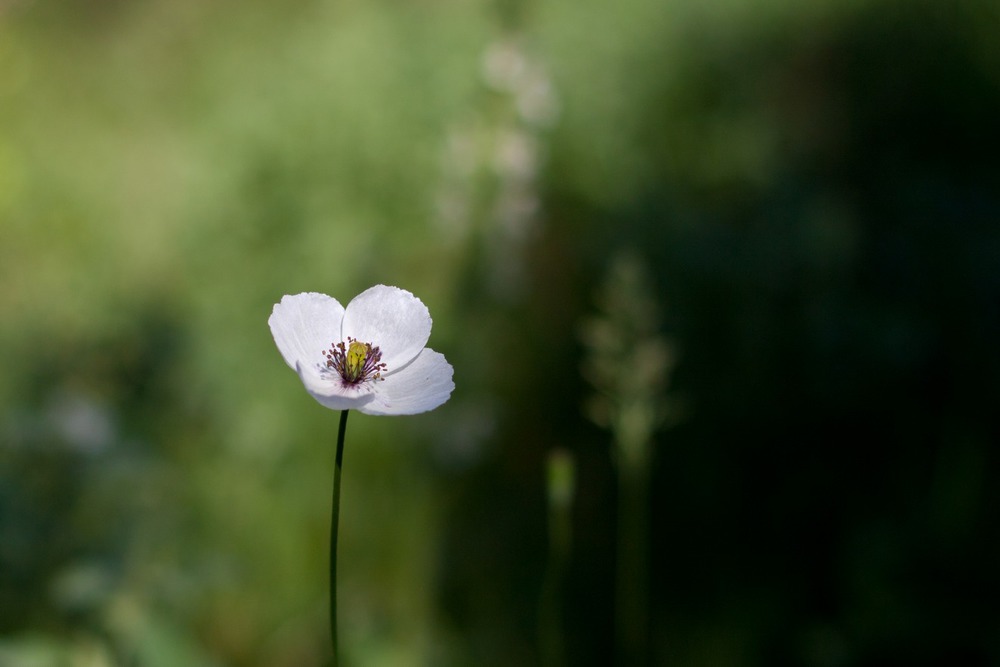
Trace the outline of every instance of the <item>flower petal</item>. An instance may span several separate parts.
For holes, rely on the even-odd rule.
[[[298,364],[307,365],[320,363],[323,359],[322,351],[341,340],[341,324],[345,310],[336,299],[326,295],[317,293],[301,293],[294,295],[286,295],[274,307],[268,322],[275,342],[285,361],[291,368],[297,369]]]
[[[374,400],[357,408],[361,412],[372,415],[402,415],[415,414],[432,410],[448,400],[455,386],[453,380],[453,369],[442,354],[425,347],[411,363],[398,371],[384,376],[384,380],[374,384]]]
[[[307,391],[322,405],[333,410],[360,409],[365,405],[371,402],[375,397],[371,387],[366,385],[352,386],[345,386],[339,377],[323,376],[314,366],[299,364],[296,369]]]
[[[389,372],[399,369],[420,354],[429,338],[431,330],[431,318],[427,307],[410,292],[396,287],[377,285],[359,294],[348,304],[343,319],[342,334],[344,338],[351,337],[361,342],[367,342],[380,348],[383,362]]]

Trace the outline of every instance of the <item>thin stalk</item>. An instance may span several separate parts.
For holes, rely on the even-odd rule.
[[[550,453],[547,463],[547,483],[549,546],[548,556],[539,603],[539,631],[541,664],[545,667],[566,667],[566,656],[562,609],[563,594],[566,573],[570,556],[572,537],[572,508],[575,491],[575,470],[573,458],[566,450],[557,449]]]
[[[630,467],[622,465],[619,474],[616,613],[617,619],[618,665],[623,667],[642,666],[648,664],[647,644],[648,622],[648,551],[649,547],[648,524],[648,470],[644,466]]]
[[[337,599],[337,549],[342,461],[347,421],[349,410],[343,410],[341,414],[338,433],[333,484],[329,568],[329,597],[330,613],[329,617],[332,648],[332,667],[338,667]]]

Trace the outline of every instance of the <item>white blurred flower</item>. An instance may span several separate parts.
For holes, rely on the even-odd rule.
[[[498,174],[523,181],[532,180],[537,174],[539,158],[539,152],[538,143],[530,133],[517,130],[509,130],[498,135],[496,143],[496,152],[494,158],[494,167]]]
[[[276,344],[287,364],[298,373],[306,389],[321,405],[336,410],[354,409],[371,415],[395,415],[416,414],[434,409],[448,400],[454,388],[452,367],[441,354],[425,346],[430,334],[432,321],[427,307],[409,291],[377,284],[357,296],[344,308],[335,298],[319,293],[288,294],[275,306],[268,322]]]
[[[516,109],[521,118],[529,124],[541,127],[551,125],[558,117],[558,106],[555,92],[547,72],[541,63],[529,58],[519,40],[515,39],[506,39],[490,45],[484,56],[482,66],[482,74],[487,85],[498,92],[509,94],[513,96]]]
[[[511,92],[516,90],[527,72],[529,65],[528,61],[518,43],[512,40],[504,40],[490,45],[484,56],[482,64],[482,73],[487,84],[499,91]]]

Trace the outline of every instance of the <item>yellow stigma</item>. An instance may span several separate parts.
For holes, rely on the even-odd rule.
[[[364,368],[368,350],[368,345],[356,341],[351,341],[346,355],[345,374],[345,379],[351,382],[357,381],[360,377]]]

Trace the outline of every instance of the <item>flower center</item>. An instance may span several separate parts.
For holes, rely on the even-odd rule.
[[[346,385],[356,385],[369,381],[381,380],[381,373],[387,369],[386,364],[381,362],[381,352],[378,347],[374,347],[369,343],[362,343],[348,336],[347,343],[341,342],[332,345],[330,349],[324,352],[326,359],[326,368],[336,372]]]

